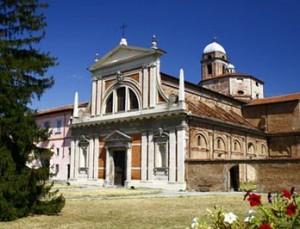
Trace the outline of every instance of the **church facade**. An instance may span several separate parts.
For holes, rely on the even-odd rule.
[[[262,81],[251,75],[237,73],[233,65],[229,61],[224,48],[215,41],[205,47],[202,57],[202,80],[197,84],[185,81],[183,69],[179,70],[179,78],[160,72],[160,57],[166,53],[157,47],[155,38],[150,48],[142,48],[128,45],[126,39],[122,38],[120,44],[93,64],[89,69],[92,75],[91,101],[83,106],[78,106],[78,94],[75,95],[72,119],[70,126],[70,155],[69,174],[71,182],[109,186],[146,187],[185,190],[209,191],[218,190],[237,190],[240,182],[257,182],[259,190],[274,189],[278,186],[278,182],[270,179],[271,174],[285,174],[285,184],[295,186],[300,183],[300,175],[292,176],[287,170],[300,172],[300,121],[299,94],[278,97],[264,98]],[[275,125],[283,125],[277,129]]]

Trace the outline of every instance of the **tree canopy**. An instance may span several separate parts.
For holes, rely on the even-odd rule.
[[[51,191],[52,184],[48,184],[49,172],[49,160],[51,156],[51,152],[46,149],[39,148],[37,143],[46,140],[48,136],[46,131],[38,128],[34,118],[35,112],[29,106],[34,98],[40,98],[44,91],[52,86],[54,82],[53,77],[47,75],[48,68],[57,64],[56,59],[48,53],[39,50],[38,43],[45,37],[45,17],[42,11],[47,6],[37,0],[0,0],[0,220],[10,220],[28,215],[33,213],[38,214],[55,214],[61,211],[64,205],[64,199],[62,195],[58,195],[56,191]],[[30,168],[30,159],[34,157],[37,158],[42,162],[42,167],[38,168]]]

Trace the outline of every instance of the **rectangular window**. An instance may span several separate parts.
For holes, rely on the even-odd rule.
[[[55,167],[55,174],[57,175],[59,172],[59,164],[56,164]]]
[[[50,122],[49,121],[45,121],[43,125],[45,129],[49,129],[50,127]]]
[[[62,122],[60,119],[56,121],[56,134],[60,134],[61,132]]]

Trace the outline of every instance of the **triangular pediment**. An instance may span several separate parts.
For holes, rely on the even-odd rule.
[[[116,130],[114,131],[104,138],[104,141],[107,142],[117,141],[122,142],[127,141],[131,141],[131,137],[124,133],[118,130]]]
[[[92,71],[103,67],[108,67],[108,66],[126,62],[127,61],[132,61],[130,60],[142,58],[146,56],[156,54],[160,54],[160,55],[164,53],[162,50],[158,49],[150,49],[131,46],[119,45],[100,59],[90,67],[91,72]]]

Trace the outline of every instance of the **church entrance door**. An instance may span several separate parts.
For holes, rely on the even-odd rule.
[[[123,186],[124,186],[125,179],[126,175],[125,170],[126,169],[125,162],[125,155],[126,155],[125,151],[115,151],[113,152],[114,168],[114,185]]]

